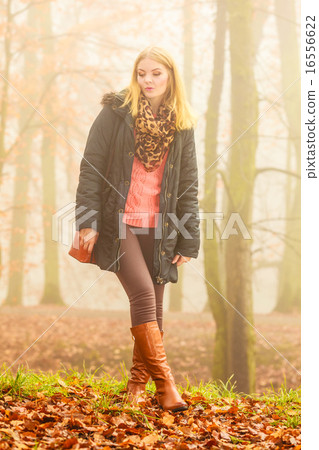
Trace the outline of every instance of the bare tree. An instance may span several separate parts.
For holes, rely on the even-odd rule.
[[[43,128],[41,156],[42,156],[43,200],[44,253],[44,271],[45,275],[43,295],[41,299],[41,304],[64,304],[60,293],[59,276],[58,249],[58,243],[52,240],[51,229],[51,225],[52,215],[55,211],[56,197],[56,155],[57,135],[55,130],[47,123]],[[43,84],[50,87],[46,94],[46,100],[44,104],[44,115],[48,121],[53,121],[56,113],[59,107],[59,98],[56,83],[51,80],[55,78],[55,65],[54,39],[51,39],[52,35],[52,24],[51,5],[45,2],[39,9],[41,13],[40,25],[43,36],[46,36],[43,47],[43,58],[42,62],[43,70]]]
[[[184,0],[183,9],[184,25],[183,23],[184,47],[184,67],[183,76],[188,100],[191,101],[192,97],[193,71],[193,44],[194,46],[193,37],[193,10],[192,3],[188,0]],[[184,264],[178,268],[178,276],[179,278],[177,283],[171,283],[169,291],[169,311],[181,311],[183,302],[183,291],[184,269]]]
[[[257,144],[257,127],[255,123],[258,113],[258,100],[253,68],[254,64],[251,22],[252,5],[250,0],[229,0],[227,4],[230,36],[231,78],[232,147],[229,153],[228,166],[227,170],[229,202],[229,215],[233,212],[239,213],[242,220],[247,224],[251,223],[255,174],[255,159]],[[255,387],[255,377],[254,334],[252,328],[247,322],[253,323],[252,274],[251,241],[238,235],[229,237],[225,242],[226,284],[226,296],[232,307],[227,306],[226,310],[227,318],[227,353],[228,373],[234,375],[238,390],[245,392],[252,392]]]
[[[9,278],[8,291],[5,304],[16,305],[21,305],[23,302],[23,285],[25,264],[26,244],[26,232],[28,208],[27,203],[30,178],[30,162],[36,128],[28,126],[15,151],[16,156],[15,161],[16,169],[14,185],[13,206],[9,258]],[[24,52],[24,60],[23,77],[27,87],[33,86],[37,63],[36,53],[28,46]],[[20,108],[19,121],[19,130],[25,129],[25,124],[29,121],[30,107],[27,103],[23,101]],[[27,9],[27,27],[34,30],[36,19],[36,9],[33,7]],[[30,89],[27,95],[30,100],[32,100],[32,94]]]
[[[216,162],[218,158],[217,147],[221,97],[224,76],[225,54],[225,39],[227,27],[226,18],[226,2],[217,2],[216,27],[214,47],[213,74],[206,115],[205,148],[205,184],[204,190],[205,194],[201,206],[204,212],[216,212],[217,196],[216,190],[218,178]],[[216,323],[215,345],[213,359],[213,377],[219,379],[226,381],[229,375],[227,368],[227,362],[226,358],[228,342],[227,335],[227,326],[226,306],[223,300],[218,293],[221,289],[221,242],[218,235],[216,226],[214,226],[214,232],[213,239],[203,239],[205,277],[210,282],[206,284],[209,305]]]
[[[5,14],[3,46],[2,61],[3,59],[2,78],[2,84],[0,104],[1,108],[0,109],[0,185],[3,181],[3,169],[8,154],[6,150],[6,141],[5,139],[7,131],[8,117],[8,109],[9,87],[8,81],[10,77],[10,71],[12,59],[12,35],[13,31],[12,23],[13,25],[12,4],[11,0],[7,0],[3,7]],[[1,276],[2,260],[2,250],[0,247],[0,274]]]
[[[10,71],[12,60],[12,39],[13,27],[12,0],[7,0],[7,2],[3,5],[6,12],[5,29],[3,36],[4,36],[3,45],[3,62],[2,77],[1,104],[0,115],[1,119],[0,124],[0,182],[2,182],[3,166],[6,160],[7,155],[5,145],[5,138],[7,129],[8,115],[8,107],[9,89],[9,85],[7,81],[10,79]]]

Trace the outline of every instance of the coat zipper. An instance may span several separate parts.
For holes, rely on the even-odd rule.
[[[164,218],[166,216],[167,206],[167,192],[168,184],[169,166],[170,162],[171,161],[167,160],[168,167],[167,170],[165,188],[165,194],[164,192],[165,198],[165,207],[164,212],[162,218],[162,233],[161,240],[159,246],[159,273],[158,277],[157,277],[161,285],[161,281],[163,281],[161,277],[162,262],[161,259],[161,253],[163,238],[165,225]]]
[[[121,242],[120,241],[120,237],[118,237],[119,241],[118,243],[116,256],[117,264],[116,262],[117,267],[117,271],[121,270],[120,269],[120,261],[119,257],[120,251],[120,246]],[[132,125],[129,125],[129,127],[132,133],[133,141],[134,145],[133,148],[135,147],[135,143],[133,127]],[[125,208],[127,197],[126,198],[124,208],[124,212],[125,210]]]

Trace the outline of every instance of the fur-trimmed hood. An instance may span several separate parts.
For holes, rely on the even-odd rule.
[[[101,102],[104,108],[105,107],[111,107],[113,111],[119,115],[124,118],[126,117],[127,122],[129,125],[132,121],[132,117],[131,117],[129,105],[127,105],[123,107],[125,96],[127,92],[127,88],[119,92],[109,92],[103,95]]]
[[[101,101],[101,104],[104,105],[110,104],[114,108],[120,107],[123,103],[127,92],[127,89],[123,89],[122,91],[118,92],[114,92],[114,91],[104,94]]]

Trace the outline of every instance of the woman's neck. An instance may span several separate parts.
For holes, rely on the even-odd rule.
[[[153,114],[157,115],[158,110],[161,103],[162,102],[162,98],[156,99],[158,98],[153,98],[155,99],[149,99],[149,103],[150,103]]]

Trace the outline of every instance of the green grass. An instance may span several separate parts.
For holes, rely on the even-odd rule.
[[[224,384],[221,380],[212,382],[204,383],[201,380],[198,385],[191,385],[188,379],[186,379],[187,384],[185,389],[192,394],[197,395],[201,395],[207,399],[207,401],[215,400],[219,398],[235,398],[239,396],[236,392],[236,383],[232,382],[232,377],[230,377],[228,381]]]
[[[96,372],[89,372],[85,369],[81,372],[74,370],[70,370],[62,369],[56,373],[39,371],[34,372],[23,366],[19,367],[15,374],[11,370],[7,370],[5,366],[1,367],[0,384],[0,398],[6,395],[17,397],[29,397],[36,396],[39,392],[49,397],[57,393],[60,393],[67,396],[71,387],[75,389],[90,386],[94,390],[112,393],[115,395],[125,388],[126,378],[124,375],[121,381],[119,382],[105,373],[99,377],[96,376]]]
[[[275,407],[275,412],[280,418],[287,417],[286,421],[284,423],[287,427],[296,428],[300,425],[301,421],[301,414],[300,410],[301,406],[301,389],[291,389],[287,390],[286,383],[283,383],[277,392],[273,388],[265,393],[262,398],[265,403]]]

